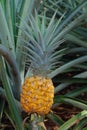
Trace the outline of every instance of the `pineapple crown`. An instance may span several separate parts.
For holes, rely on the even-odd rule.
[[[28,23],[24,23],[24,27],[23,31],[25,36],[25,40],[23,39],[22,38],[23,46],[23,53],[28,56],[27,57],[26,63],[27,61],[28,65],[31,65],[30,69],[31,68],[34,75],[43,75],[47,76],[51,71],[51,70],[55,68],[56,64],[58,63],[57,59],[61,57],[60,56],[64,53],[60,53],[65,49],[59,51],[55,51],[60,44],[64,42],[64,39],[61,40],[61,36],[57,35],[57,31],[56,31],[59,24],[61,20],[61,18],[59,21],[55,22],[55,18],[56,12],[53,16],[50,21],[51,22],[47,22],[49,21],[46,16],[45,14],[41,18],[41,16],[37,14],[37,11],[35,14],[35,17],[31,15],[28,20],[30,21]]]
[[[74,13],[69,17],[65,17],[65,14],[60,17],[59,19],[55,19],[56,12],[51,19],[47,17],[46,16],[45,12],[43,16],[37,14],[37,12],[35,12],[35,16],[34,16],[31,14],[28,19],[28,22],[23,21],[24,23],[23,34],[25,37],[25,39],[22,39],[23,47],[23,52],[27,57],[26,62],[28,62],[28,66],[31,65],[30,69],[28,70],[32,70],[33,74],[36,75],[48,76],[48,74],[51,78],[52,72],[50,75],[49,73],[54,71],[54,75],[56,75],[56,65],[58,66],[59,61],[61,56],[64,55],[66,48],[59,50],[59,48],[57,47],[61,46],[59,45],[65,41],[64,36],[66,39],[65,35],[69,33],[68,32],[76,26],[77,26],[79,22],[81,22],[85,15],[86,17],[87,13],[85,13],[81,15],[76,19],[73,18],[74,14]]]

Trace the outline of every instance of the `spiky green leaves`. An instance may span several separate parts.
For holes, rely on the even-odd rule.
[[[58,62],[60,56],[64,54],[63,51],[60,55],[58,47],[60,46],[60,44],[64,42],[64,35],[65,35],[82,20],[87,13],[85,13],[77,17],[77,19],[73,19],[73,20],[69,17],[66,18],[65,21],[63,20],[64,14],[59,20],[55,19],[56,12],[50,20],[46,16],[46,14],[45,14],[42,16],[38,15],[36,11],[35,14],[35,18],[32,14],[29,18],[28,21],[28,23],[23,21],[24,22],[24,26],[23,30],[25,37],[26,35],[26,40],[23,39],[22,41],[25,49],[23,50],[24,52],[28,57],[28,63],[31,64],[31,68],[32,68],[34,74],[46,75],[52,70],[56,68],[57,67],[55,67]],[[66,22],[67,20],[69,23]],[[63,24],[65,23],[65,25]],[[56,50],[57,48],[57,52]]]
[[[29,24],[26,23],[24,24],[25,26],[23,30],[25,35],[26,35],[27,39],[28,40],[21,40],[25,43],[23,45],[25,49],[25,52],[24,52],[28,57],[28,62],[31,63],[31,66],[33,70],[33,73],[43,75],[47,75],[50,71],[51,70],[53,69],[56,64],[56,59],[60,57],[61,53],[58,55],[59,52],[56,52],[55,50],[60,44],[64,42],[64,39],[63,39],[58,40],[56,35],[55,37],[55,32],[57,27],[59,23],[59,21],[55,22],[55,13],[53,16],[51,20],[50,19],[50,23],[47,19],[45,13],[43,17],[39,16],[36,12],[35,14],[35,18],[31,15],[29,19]]]

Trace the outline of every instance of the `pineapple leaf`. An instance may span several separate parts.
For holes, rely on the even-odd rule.
[[[62,129],[67,130],[69,129],[69,128],[75,124],[78,119],[82,120],[83,119],[86,117],[87,117],[87,111],[85,110],[81,112],[76,115],[67,121],[62,125],[60,126],[59,130],[64,130]]]
[[[14,88],[15,87],[13,92],[15,93],[15,97],[19,99],[20,92],[21,86],[21,82],[20,75],[18,67],[16,63],[16,61],[14,57],[11,53],[12,52],[8,52],[10,51],[5,47],[6,46],[0,45],[0,53],[5,59],[8,63],[11,69],[11,71],[13,78],[14,82],[13,80],[14,84]]]
[[[42,35],[45,35],[46,25],[46,16],[45,11],[42,19],[41,30]],[[37,16],[37,15],[36,14],[36,16]]]
[[[0,69],[2,76],[2,80],[3,86],[5,90],[6,96],[9,106],[12,116],[15,122],[15,126],[16,130],[23,130],[23,128],[21,124],[22,124],[22,120],[21,117],[19,113],[18,107],[17,106],[12,92],[10,83],[8,77],[6,70],[5,64],[2,58],[0,58],[0,64],[1,62],[0,66],[1,68]]]
[[[65,64],[58,68],[53,71],[49,76],[52,78],[58,74],[61,73],[68,68],[69,68],[77,64],[85,62],[87,60],[87,56],[83,56],[81,57],[71,61],[70,62]]]
[[[15,49],[15,43],[14,43],[14,34],[13,34],[14,32],[13,33],[14,25],[15,25],[15,23],[13,23],[15,21],[13,20],[14,16],[11,16],[14,15],[12,13],[14,13],[15,11],[14,11],[15,4],[14,7],[13,7],[13,4],[14,4],[13,0],[11,1],[11,0],[8,0],[6,1],[6,21],[7,21],[8,27],[9,28],[9,31],[12,39],[12,42],[13,42],[14,48]],[[13,8],[12,7],[13,7]],[[14,11],[14,12],[13,11]],[[13,25],[14,24],[14,25]]]
[[[23,84],[24,78],[24,72],[25,74],[24,70],[25,66],[25,61],[21,61],[22,57],[22,52],[21,54],[19,50],[21,49],[19,49],[21,45],[21,41],[19,36],[23,37],[22,36],[22,30],[18,29],[18,36],[16,46],[16,55],[17,61],[21,75],[21,79]],[[22,3],[21,7],[23,7],[19,9],[19,14],[21,15],[19,15],[23,20],[27,21],[27,17],[30,17],[30,15],[33,10],[35,0],[27,0],[23,1],[23,0],[22,1],[21,5]],[[20,19],[19,23],[18,27],[19,25],[19,28],[23,28],[23,26],[24,26],[22,21]]]
[[[4,44],[13,54],[15,56],[14,50],[15,46],[14,48],[14,43],[12,41],[10,32],[8,26],[5,16],[4,11],[0,2],[0,18],[1,16],[0,25],[0,37],[2,44]]]
[[[83,1],[77,6],[76,7],[73,11],[72,9],[72,13],[71,11],[67,16],[68,17],[64,17],[66,18],[59,24],[61,25],[58,25],[58,30],[57,28],[56,34],[58,34],[67,23],[72,20],[73,17],[84,7],[87,3],[87,1],[85,0]]]
[[[46,43],[47,41],[47,40],[50,36],[50,35],[53,31],[55,19],[56,11],[55,13],[51,19],[46,29],[45,36],[44,37]]]

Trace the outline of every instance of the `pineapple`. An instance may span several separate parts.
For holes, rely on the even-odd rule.
[[[59,45],[59,44],[63,42],[63,40],[59,40],[59,43],[57,40],[56,31],[57,23],[55,23],[55,15],[54,15],[49,23],[50,24],[46,23],[46,19],[45,14],[42,18],[37,15],[37,12],[35,16],[35,20],[33,16],[30,17],[29,22],[29,26],[26,22],[25,25],[26,29],[23,30],[27,37],[27,40],[22,40],[23,44],[23,46],[26,48],[23,50],[26,50],[25,53],[28,57],[28,65],[29,63],[31,64],[30,69],[31,70],[33,75],[29,77],[26,77],[24,82],[22,86],[21,97],[20,99],[21,105],[24,111],[28,113],[37,113],[40,115],[44,115],[49,113],[53,103],[54,93],[54,86],[50,77],[51,71],[55,69],[56,62],[58,57],[59,56],[55,50]]]
[[[51,107],[53,103],[54,91],[54,87],[52,82],[51,79],[42,77],[40,76],[34,76],[26,78],[22,88],[21,99],[21,103],[24,110],[29,113],[37,113],[41,115],[46,114],[49,112]]]

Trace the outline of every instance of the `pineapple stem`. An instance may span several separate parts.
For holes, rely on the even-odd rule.
[[[31,115],[31,120],[32,122],[31,121],[32,129],[33,130],[38,130],[38,118],[36,113],[35,113]]]
[[[31,115],[31,122],[32,130],[47,130],[44,124],[44,117],[46,116],[41,116],[36,114],[36,113],[32,114]]]
[[[14,57],[11,53],[5,46],[1,45],[0,46],[0,53],[5,59],[8,63],[11,69],[12,74],[14,83],[14,87],[16,88],[13,89],[13,93],[15,97],[15,98],[19,100],[20,96],[19,98],[20,94],[21,82],[21,80],[20,75],[18,67],[16,63],[16,61]]]

